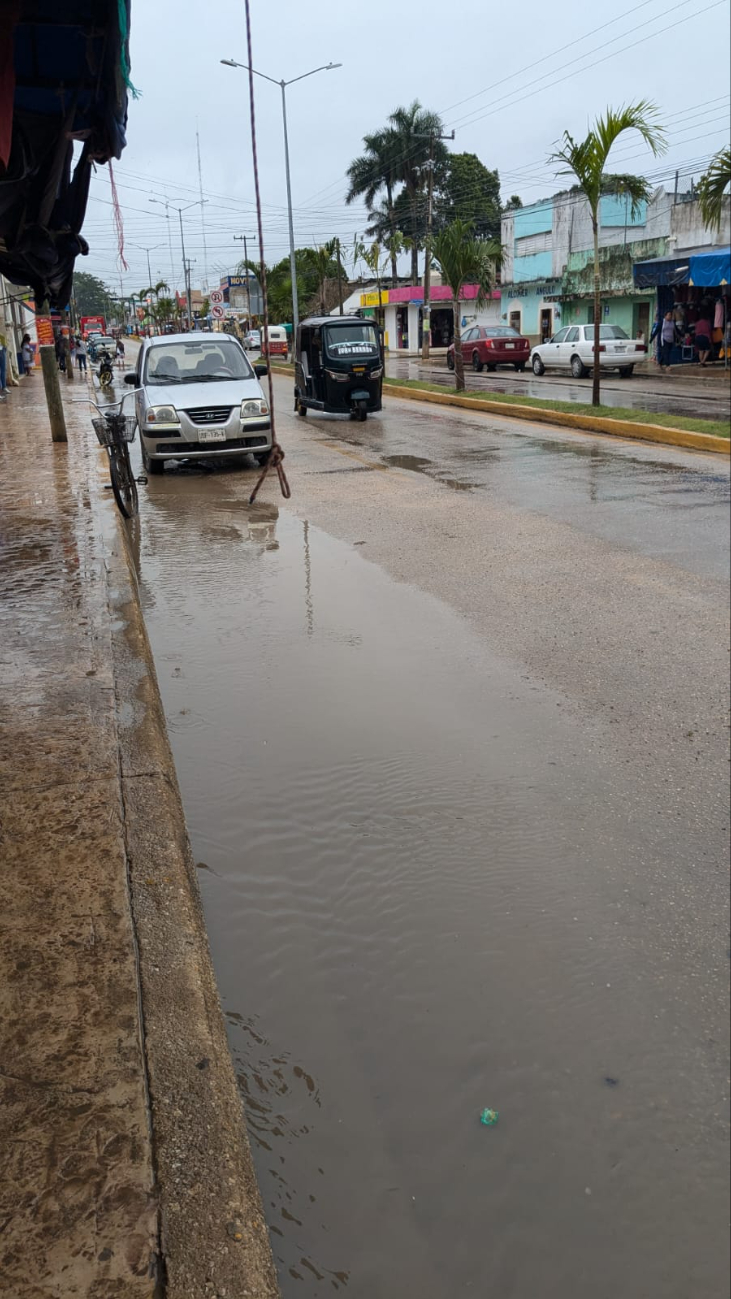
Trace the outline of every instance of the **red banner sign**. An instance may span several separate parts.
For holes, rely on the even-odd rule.
[[[37,338],[39,346],[49,345],[54,346],[54,337],[53,328],[50,316],[46,316],[36,315],[36,326]]]

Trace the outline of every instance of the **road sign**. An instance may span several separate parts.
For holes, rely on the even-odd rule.
[[[209,299],[211,304],[215,306],[223,304],[224,298],[223,291],[219,289],[214,289],[210,291]]]
[[[222,319],[225,315],[225,310],[223,306],[217,303],[211,306],[211,314],[214,319]]]

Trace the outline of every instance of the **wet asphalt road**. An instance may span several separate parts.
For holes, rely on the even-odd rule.
[[[631,379],[624,380],[615,372],[603,373],[601,382],[602,404],[611,407],[622,407],[675,414],[681,416],[729,421],[730,384],[719,374],[707,379],[660,374],[656,367],[649,364],[637,369]],[[505,365],[493,372],[474,373],[469,367],[465,371],[467,388],[575,403],[591,403],[592,377],[575,380],[567,373],[547,373],[538,378],[528,369],[520,374]],[[424,365],[418,358],[404,358],[391,355],[387,362],[387,374],[391,377],[451,385],[454,381],[443,356],[437,356]]]
[[[463,1296],[710,1299],[727,1292],[728,826],[728,460],[393,402],[367,425],[292,415],[288,381],[276,380],[278,416],[294,498],[285,508],[272,481],[248,508],[254,468],[176,469],[144,487],[136,539],[143,599],[200,878],[211,943],[284,1297]],[[496,1128],[479,1126],[483,1106],[501,1111]]]

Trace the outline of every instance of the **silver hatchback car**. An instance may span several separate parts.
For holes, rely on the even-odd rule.
[[[165,460],[252,454],[261,464],[267,457],[272,446],[269,404],[258,381],[268,368],[262,364],[253,369],[238,340],[232,335],[190,332],[145,339],[139,353],[136,372],[125,375],[125,382],[137,386],[136,409],[144,466],[149,474],[162,473]]]

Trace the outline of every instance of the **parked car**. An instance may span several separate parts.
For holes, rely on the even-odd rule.
[[[539,377],[548,368],[569,368],[574,378],[582,378],[593,368],[594,324],[569,326],[562,329],[550,340],[533,348],[530,359],[533,371]],[[631,339],[619,325],[601,324],[599,336],[599,358],[600,370],[618,369],[621,377],[628,378],[633,374],[634,364],[644,359],[647,351],[646,343]]]
[[[231,335],[194,332],[146,338],[139,349],[136,371],[125,375],[125,383],[137,386],[136,412],[145,469],[151,474],[163,473],[165,460],[252,454],[262,464],[272,447],[270,410],[258,378],[266,373],[266,365],[252,367],[238,339]]]
[[[482,371],[485,367],[493,372],[499,364],[511,364],[518,372],[525,369],[530,353],[530,342],[511,326],[489,325],[469,327],[461,336],[461,349],[465,366],[470,365],[476,371]],[[447,365],[450,370],[454,370],[454,344],[450,344],[447,354]]]
[[[244,346],[246,350],[261,350],[261,332],[257,329],[251,329],[246,334],[244,338]]]

